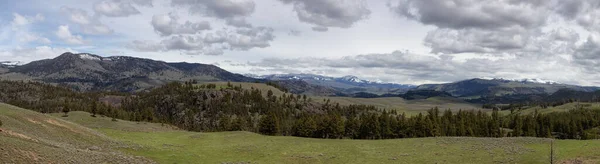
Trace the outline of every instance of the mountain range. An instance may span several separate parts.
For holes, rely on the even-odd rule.
[[[273,81],[291,80],[302,81],[306,82],[309,84],[331,88],[337,91],[337,95],[352,95],[364,93],[379,94],[377,95],[386,94],[401,94],[406,92],[411,89],[417,87],[414,85],[399,84],[393,83],[375,82],[361,79],[355,76],[350,75],[342,77],[332,77],[319,75],[309,74],[284,74],[262,75],[262,76],[247,74],[248,76],[259,79],[263,79]]]
[[[421,85],[415,88],[417,90],[432,90],[448,92],[453,96],[467,98],[474,98],[509,95],[522,94],[551,94],[563,89],[568,89],[578,91],[591,92],[599,89],[599,87],[593,87],[562,84],[554,82],[550,82],[539,80],[518,80],[496,79],[487,79],[475,78],[451,83],[441,84],[427,84]]]
[[[424,98],[440,96],[444,97],[451,96],[479,103],[494,102],[532,101],[542,99],[560,91],[561,95],[569,95],[576,97],[577,92],[591,92],[599,90],[600,87],[578,86],[537,79],[528,79],[518,80],[479,78],[469,79],[456,82],[440,84],[425,84],[417,86],[413,85],[380,82],[361,79],[355,76],[333,77],[319,75],[307,74],[244,75],[232,73],[213,65],[194,63],[172,63],[147,59],[124,56],[118,56],[104,57],[87,53],[78,54],[67,52],[55,58],[36,61],[21,65],[16,62],[0,62],[0,80],[15,80],[36,81],[65,86],[80,91],[92,91],[96,90],[130,92],[140,91],[162,85],[172,81],[187,81],[210,82],[221,81],[244,82],[274,82],[295,94],[304,94],[318,96],[338,96],[371,98],[376,97],[402,97],[406,99]]]
[[[146,59],[123,56],[102,57],[100,56],[86,53],[76,54],[67,52],[55,58],[36,61],[23,65],[13,65],[11,66],[2,64],[0,78],[12,80],[30,80],[68,86],[76,90],[82,91],[99,90],[130,91],[135,91],[161,85],[171,81],[185,81],[189,80],[208,81],[231,81],[248,82],[255,81],[256,79],[237,74],[232,73],[212,65],[193,63],[170,63]]]

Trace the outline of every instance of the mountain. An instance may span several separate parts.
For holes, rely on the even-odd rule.
[[[550,95],[562,89],[572,89],[570,90],[589,92],[599,90],[599,87],[592,87],[580,86],[564,84],[536,79],[515,80],[499,79],[486,79],[476,78],[474,79],[465,80],[452,83],[440,84],[427,84],[416,87],[415,90],[432,90],[448,92],[453,96],[467,98],[474,98],[499,96],[514,95],[528,95],[545,94]]]
[[[85,53],[77,54],[67,52],[53,59],[49,59],[36,61],[23,65],[4,66],[0,68],[0,79],[19,80],[32,80],[55,84],[65,85],[80,91],[99,90],[134,91],[161,85],[173,81],[186,81],[190,80],[205,81],[222,81],[253,82],[257,79],[247,77],[226,71],[216,66],[196,63],[170,63],[140,58],[122,56],[102,57],[97,55]]]
[[[402,94],[416,86],[411,85],[377,82],[370,81],[361,79],[355,76],[333,77],[324,76],[311,74],[274,74],[272,75],[265,75],[261,76],[253,75],[247,75],[247,76],[256,78],[261,79],[278,81],[283,80],[290,80],[303,81],[313,85],[331,88],[335,90],[338,95],[347,96],[370,94],[378,95],[385,94]],[[363,96],[357,96],[360,97],[365,97]]]

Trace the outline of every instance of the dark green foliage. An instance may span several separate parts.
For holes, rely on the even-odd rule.
[[[92,117],[96,117],[96,114],[98,109],[96,108],[98,108],[97,101],[94,101],[91,107],[91,112],[92,116],[91,114]]]
[[[410,117],[395,112],[364,105],[353,105],[343,106],[327,100],[312,101],[311,97],[289,94],[277,96],[272,93],[263,94],[259,89],[246,90],[239,87],[229,87],[218,90],[201,88],[216,88],[214,84],[199,86],[188,83],[170,83],[161,87],[134,95],[119,93],[80,93],[59,87],[38,83],[0,81],[0,101],[40,112],[64,112],[66,116],[71,111],[85,111],[110,117],[115,121],[119,118],[125,120],[167,123],[187,130],[208,132],[219,131],[234,131],[243,130],[269,135],[279,135],[321,138],[383,139],[396,138],[450,136],[493,137],[514,136],[547,137],[563,139],[596,139],[599,135],[588,131],[600,126],[600,110],[584,109],[582,105],[572,111],[543,114],[539,111],[529,115],[512,114],[500,117],[497,107],[490,114],[479,111],[460,110],[456,112],[434,108],[426,112]],[[102,98],[113,95],[119,100],[115,103],[101,102]]]
[[[259,132],[263,134],[270,135],[278,135],[280,132],[279,122],[277,116],[273,113],[271,113],[265,116],[260,119]]]

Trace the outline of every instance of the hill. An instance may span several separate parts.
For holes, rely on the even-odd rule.
[[[119,149],[131,154],[147,157],[161,163],[189,163],[193,161],[201,161],[205,163],[364,163],[509,163],[549,163],[549,139],[529,138],[482,138],[460,137],[447,137],[377,140],[315,139],[294,137],[272,136],[265,136],[247,132],[215,132],[207,133],[180,131],[159,124],[122,121],[113,122],[108,118],[98,117],[94,118],[83,112],[77,112],[66,118],[62,118],[95,129],[110,137],[122,142],[140,146],[144,148],[126,147]],[[575,140],[555,140],[557,162],[580,162],[591,163],[598,162],[599,151],[593,151],[600,146],[600,141],[596,140],[579,141]],[[59,117],[59,113],[54,116]]]
[[[200,64],[196,63],[169,63],[161,61],[123,56],[103,57],[87,53],[75,54],[67,52],[53,59],[49,59],[36,61],[23,65],[14,66],[7,68],[2,68],[0,79],[11,80],[31,80],[68,86],[79,91],[102,90],[129,91],[134,91],[161,85],[171,81],[186,81],[190,80],[203,81],[231,81],[248,82],[257,81],[255,79],[232,73],[213,65]]]
[[[136,157],[122,153],[115,149],[124,148],[133,148],[132,145],[124,144],[96,131],[58,118],[23,109],[6,104],[0,103],[0,119],[3,124],[0,128],[0,163],[106,163],[154,163],[142,157]]]
[[[452,83],[440,84],[429,84],[421,85],[416,88],[418,90],[429,90],[444,91],[449,93],[454,96],[470,99],[474,99],[482,97],[512,95],[527,95],[544,94],[549,95],[561,89],[571,89],[577,91],[583,91],[588,92],[598,90],[598,87],[590,87],[571,85],[548,82],[544,83],[528,80],[517,81],[513,80],[497,79],[482,79],[476,78]]]
[[[277,81],[302,81],[315,86],[319,86],[325,88],[330,88],[334,90],[339,95],[347,95],[352,96],[358,93],[368,93],[377,95],[388,94],[399,94],[403,93],[416,86],[410,85],[401,84],[378,82],[370,81],[361,79],[355,76],[333,77],[310,74],[274,74],[272,75],[262,75],[264,76],[248,75],[251,77],[262,79]]]

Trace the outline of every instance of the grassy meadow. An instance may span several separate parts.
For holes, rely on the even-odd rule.
[[[84,126],[90,127],[111,138],[128,145],[138,145],[118,149],[124,152],[136,156],[143,156],[161,163],[334,163],[462,163],[549,163],[550,157],[550,139],[534,138],[486,138],[452,137],[373,140],[319,139],[278,136],[266,136],[248,132],[218,132],[206,133],[182,131],[170,126],[153,123],[141,123],[120,120],[116,122],[106,117],[90,117],[88,113],[82,112],[71,112],[69,117],[60,117],[61,114],[53,114],[54,117],[71,121]],[[556,161],[569,162],[600,163],[600,140],[555,140],[556,156]]]

